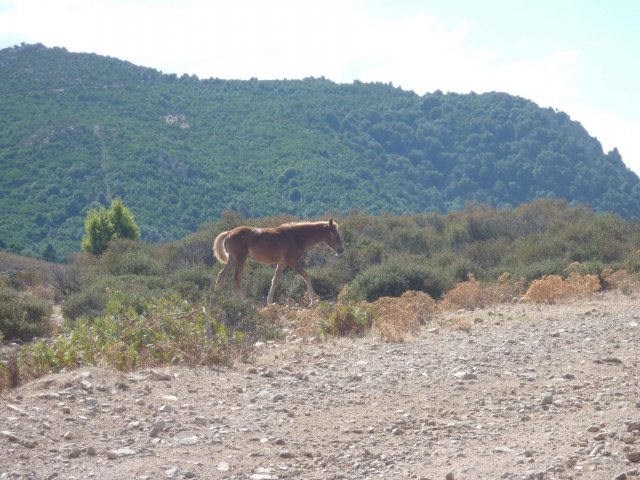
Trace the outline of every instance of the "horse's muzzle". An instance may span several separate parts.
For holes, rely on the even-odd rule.
[[[344,246],[341,245],[335,250],[336,254],[336,256],[340,256],[344,254],[345,250]]]

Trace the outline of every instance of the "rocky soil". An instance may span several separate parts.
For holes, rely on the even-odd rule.
[[[219,369],[172,368],[125,373],[97,367],[47,376],[0,397],[0,479],[261,479],[640,479],[640,300],[614,292],[556,306],[505,305],[488,309],[447,313],[447,318],[433,318],[418,335],[402,343],[384,343],[373,333],[366,338],[317,341],[291,337],[286,341],[260,346],[256,362]]]

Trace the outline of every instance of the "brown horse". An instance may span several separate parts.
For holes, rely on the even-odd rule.
[[[217,277],[215,285],[215,290],[224,285],[227,276],[235,267],[235,279],[236,289],[242,293],[241,280],[246,259],[250,258],[262,264],[277,264],[276,269],[267,298],[267,305],[272,304],[274,293],[287,266],[291,268],[303,277],[307,287],[311,303],[316,303],[316,296],[311,284],[310,278],[299,262],[304,253],[319,242],[324,242],[334,250],[338,256],[344,254],[344,248],[338,230],[338,225],[332,218],[328,221],[292,223],[287,223],[275,228],[260,228],[241,226],[221,233],[216,237],[213,247],[214,255],[222,264],[226,264]]]

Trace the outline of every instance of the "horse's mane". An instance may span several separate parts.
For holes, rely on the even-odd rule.
[[[322,221],[314,221],[316,222],[308,221],[288,222],[281,225],[279,226],[282,227],[289,228],[293,227],[314,226],[325,226],[329,224],[329,220],[326,220]],[[334,221],[333,223],[335,224],[336,228],[338,228],[338,224]]]

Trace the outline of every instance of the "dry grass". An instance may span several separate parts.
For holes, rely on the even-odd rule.
[[[416,333],[420,326],[431,319],[436,309],[436,303],[427,293],[416,291],[407,291],[399,297],[382,297],[371,303],[366,304],[375,314],[373,326],[379,332],[382,339],[391,342],[398,342],[405,341],[409,335]]]
[[[463,317],[452,317],[454,318],[445,319],[441,321],[440,325],[446,328],[453,330],[457,330],[462,331],[468,333],[471,331],[473,325],[472,321],[467,318]]]
[[[608,268],[603,270],[600,276],[605,284],[610,287],[618,290],[625,295],[629,295],[640,290],[640,280],[637,275],[631,274],[625,269],[614,271]]]
[[[565,279],[557,275],[552,275],[546,276],[539,280],[534,280],[525,294],[524,298],[528,303],[543,304],[551,304],[563,299],[578,297],[583,297],[600,290],[601,288],[598,276],[594,275],[581,275],[575,272],[573,272]]]
[[[517,298],[522,287],[521,282],[513,283],[509,283],[509,274],[505,273],[500,276],[497,283],[489,284],[480,284],[471,273],[468,276],[468,281],[459,283],[451,290],[447,292],[438,305],[441,310],[474,309],[502,303],[511,303]]]

